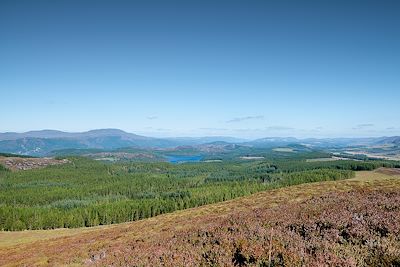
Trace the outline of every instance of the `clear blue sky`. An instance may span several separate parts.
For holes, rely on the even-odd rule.
[[[400,135],[400,1],[339,1],[243,1],[224,0],[178,1],[38,1],[1,0],[0,8],[0,131],[22,131],[42,129],[56,129],[70,131],[81,131],[98,128],[117,128],[136,133],[157,136],[173,136],[226,135],[242,137],[288,136],[311,137]]]

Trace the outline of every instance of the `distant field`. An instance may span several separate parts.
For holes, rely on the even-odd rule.
[[[264,157],[262,156],[244,156],[240,157],[240,159],[247,160],[257,160],[264,159]]]
[[[23,265],[27,266],[38,265],[88,265],[94,263],[101,266],[112,263],[117,266],[136,265],[164,265],[168,266],[191,265],[216,265],[265,264],[282,262],[289,266],[296,266],[302,263],[318,264],[326,263],[350,266],[352,262],[358,266],[370,266],[378,264],[376,260],[384,261],[390,265],[400,260],[400,254],[396,247],[400,247],[398,218],[400,209],[400,176],[396,170],[382,168],[375,171],[356,172],[356,177],[348,180],[313,183],[262,192],[233,200],[158,216],[135,222],[89,228],[11,232],[0,233],[0,265],[8,266]],[[349,223],[348,218],[357,218],[365,223],[345,228],[340,227]],[[368,247],[369,242],[379,242],[380,247]],[[363,237],[368,245],[357,245]],[[282,246],[286,241],[291,240],[286,249]],[[379,254],[382,249],[390,249],[384,254]],[[321,238],[331,241],[321,243]],[[369,210],[362,218],[363,210]],[[339,229],[349,229],[349,233]]]
[[[330,158],[319,158],[311,159],[307,159],[306,162],[321,162],[334,161],[339,160],[333,157],[328,157]]]
[[[306,162],[326,162],[330,161],[345,160],[349,160],[360,161],[356,159],[343,158],[345,157],[331,156],[333,157],[321,158],[316,158],[310,159],[306,159]]]
[[[294,149],[290,148],[274,148],[273,151],[280,152],[294,152]]]
[[[361,148],[343,151],[346,153],[352,155],[358,156],[363,155],[370,158],[387,160],[391,160],[396,161],[400,160],[400,149],[396,146],[390,146],[385,145],[381,146],[373,146],[365,148]]]

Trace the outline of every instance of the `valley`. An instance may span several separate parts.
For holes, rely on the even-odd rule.
[[[325,162],[306,162],[307,158],[315,156],[315,153],[301,153],[295,155],[291,154],[291,161],[279,154],[271,157],[269,161],[249,160],[199,162],[174,164],[162,162],[126,162],[99,161],[83,157],[70,157],[58,160],[62,165],[50,165],[45,168],[26,170],[0,170],[0,229],[7,230],[70,228],[105,225],[138,220],[174,211],[227,200],[261,191],[297,184],[327,180],[337,180],[350,178],[354,175],[353,170],[370,170],[383,166],[397,167],[391,162],[380,161],[362,162],[347,161]],[[35,158],[30,160],[35,161],[44,159]]]
[[[41,0],[2,0],[0,7],[0,267],[76,267],[80,266],[125,267],[400,267],[400,0],[277,1],[241,0],[148,1],[104,0],[99,1]]]
[[[254,148],[243,145],[220,144],[206,145],[207,149],[188,146],[165,149],[148,149],[124,148],[111,153],[98,150],[67,150],[70,154],[51,159],[3,154],[0,174],[0,266],[79,266],[83,265],[108,266],[269,266],[318,266],[322,264],[354,266],[367,266],[383,260],[390,266],[400,259],[396,249],[400,245],[398,217],[400,194],[400,162],[387,160],[350,158],[338,157],[326,150],[305,148],[301,146]],[[372,243],[385,244],[371,247]]]
[[[158,138],[143,136],[116,129],[98,129],[86,132],[74,133],[51,130],[33,131],[22,133],[0,133],[0,152],[41,157],[51,157],[77,155],[83,155],[95,158],[110,160],[149,161],[168,161],[168,157],[184,155],[200,157],[204,160],[211,160],[227,158],[232,159],[240,157],[266,157],[265,152],[295,153],[300,151],[322,151],[335,154],[340,157],[371,158],[394,160],[400,160],[400,137],[396,136],[388,137],[364,138],[323,138],[319,139],[313,138],[300,139],[289,137],[274,137],[251,140],[220,136],[191,138]]]

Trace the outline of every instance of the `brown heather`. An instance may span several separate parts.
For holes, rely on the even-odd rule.
[[[350,192],[330,193],[301,202],[283,205],[269,209],[258,209],[245,211],[238,214],[233,214],[227,218],[222,217],[204,225],[197,225],[189,229],[175,232],[173,236],[149,242],[135,240],[114,251],[113,255],[99,262],[100,265],[111,265],[119,258],[118,265],[137,266],[153,266],[157,265],[176,266],[232,266],[370,266],[400,266],[400,192],[364,189],[360,189]],[[268,259],[271,252],[271,260]]]

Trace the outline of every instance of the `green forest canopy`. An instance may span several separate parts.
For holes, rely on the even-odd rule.
[[[183,164],[157,163],[104,163],[80,157],[70,158],[71,163],[26,171],[11,172],[0,168],[0,229],[9,230],[66,228],[102,225],[136,220],[178,210],[226,200],[273,188],[303,183],[319,181],[345,179],[353,176],[355,170],[371,170],[381,166],[395,167],[396,163],[381,161],[355,161],[307,162],[303,159],[279,159],[272,161],[238,162],[188,163]]]

